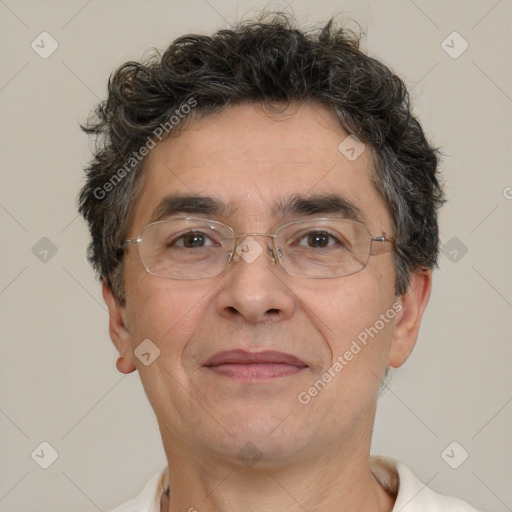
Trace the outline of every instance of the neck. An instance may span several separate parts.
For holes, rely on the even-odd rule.
[[[305,510],[321,510],[325,512],[356,512],[369,510],[391,512],[395,500],[381,486],[372,474],[368,450],[345,450],[339,447],[325,451],[325,457],[313,456],[291,461],[287,464],[264,464],[263,459],[252,467],[245,466],[238,461],[223,461],[216,457],[207,458],[203,452],[200,458],[196,458],[193,453],[168,452],[170,487],[170,495],[162,497],[161,512],[195,511],[200,512],[233,512],[241,510],[252,512],[266,511],[301,512]]]

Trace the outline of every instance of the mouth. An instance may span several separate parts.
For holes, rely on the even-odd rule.
[[[203,366],[220,375],[241,380],[264,380],[289,376],[294,375],[309,367],[303,361],[293,355],[275,351],[249,352],[242,350],[230,350],[216,353],[205,362]]]

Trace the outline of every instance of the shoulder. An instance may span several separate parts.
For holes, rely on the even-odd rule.
[[[398,474],[398,493],[393,512],[397,511],[406,512],[479,512],[463,500],[455,498],[449,497],[436,493],[419,480],[413,472],[404,464],[399,462],[395,462],[396,469]]]
[[[135,498],[109,511],[110,512],[160,512],[160,498],[162,493],[166,487],[168,482],[168,475],[167,466],[164,466],[155,474],[151,478],[147,483],[140,494]]]

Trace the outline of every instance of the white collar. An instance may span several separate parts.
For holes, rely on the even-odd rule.
[[[466,503],[458,499],[448,497],[438,494],[423,484],[405,464],[388,458],[372,456],[370,462],[372,472],[383,488],[397,498],[392,512],[479,512]],[[165,465],[152,477],[138,497],[116,508],[110,512],[160,512],[161,495],[169,488],[169,474],[167,465]]]

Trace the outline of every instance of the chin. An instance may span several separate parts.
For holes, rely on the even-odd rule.
[[[221,423],[224,428],[218,427],[215,435],[212,431],[205,432],[207,449],[215,451],[216,455],[224,459],[229,459],[237,465],[249,467],[258,465],[258,469],[269,468],[295,456],[312,442],[313,433],[317,430],[311,425],[307,425],[305,421],[297,421],[286,407],[282,407],[272,409],[253,406],[249,408],[241,408],[219,416]],[[307,435],[310,430],[312,435]],[[200,433],[196,429],[196,434]]]

